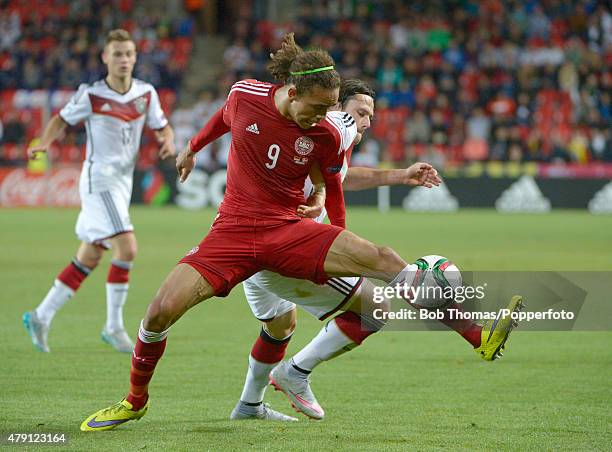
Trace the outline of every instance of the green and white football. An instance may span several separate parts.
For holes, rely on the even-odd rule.
[[[412,285],[414,296],[412,300],[412,304],[425,309],[437,309],[444,308],[453,303],[456,289],[462,286],[462,279],[460,271],[457,266],[445,257],[438,255],[428,255],[420,258],[415,261],[416,271],[414,280]]]

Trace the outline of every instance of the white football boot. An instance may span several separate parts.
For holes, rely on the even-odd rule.
[[[270,383],[275,389],[284,393],[289,399],[293,407],[298,411],[313,419],[320,420],[324,418],[324,411],[316,399],[310,387],[308,375],[293,368],[291,361],[283,361],[276,366],[270,373]]]
[[[47,341],[50,327],[39,320],[35,311],[31,311],[23,314],[22,318],[23,324],[31,338],[32,342],[37,349],[43,352],[49,353],[50,351]]]
[[[110,345],[118,351],[124,353],[132,353],[135,346],[125,330],[125,329],[113,331],[109,331],[104,328],[101,334],[101,339]]]
[[[246,404],[245,402],[239,401],[231,413],[230,418],[232,420],[246,420],[251,419],[277,421],[287,421],[289,422],[298,421],[298,419],[294,417],[286,415],[270,408],[268,404],[261,403],[255,406]]]

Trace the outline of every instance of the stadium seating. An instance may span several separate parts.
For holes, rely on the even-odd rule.
[[[281,35],[294,30],[299,45],[324,47],[335,59],[341,76],[364,78],[373,84],[378,94],[376,118],[367,140],[376,140],[380,163],[402,166],[416,159],[436,158],[435,164],[443,165],[485,160],[583,163],[612,160],[610,94],[612,86],[612,15],[603,3],[592,0],[560,2],[443,2],[394,2],[385,0],[376,3],[348,2],[340,8],[334,1],[316,10],[303,1],[294,22],[274,22],[250,11],[246,1],[233,29],[223,30],[230,38],[231,54],[247,56],[247,64],[223,64],[215,102],[219,103],[234,80],[247,77],[270,80],[265,68],[268,53],[278,47]],[[139,47],[139,64],[135,74],[157,86],[169,117],[174,109],[181,78],[187,67],[193,44],[193,26],[186,17],[166,18],[148,9],[146,2],[128,0],[116,2],[123,13],[119,22],[106,3],[95,0],[79,1],[80,9],[63,0],[8,0],[0,15],[0,114],[5,136],[0,141],[0,158],[9,163],[22,161],[24,145],[40,133],[42,123],[63,104],[52,99],[68,100],[66,94],[81,82],[99,79],[105,70],[97,58],[101,49],[100,37],[109,25],[130,29]],[[67,156],[57,156],[62,161],[79,160],[70,147],[83,144],[82,135],[66,139]],[[190,127],[197,129],[202,118],[196,105],[188,105],[182,115],[195,117]],[[142,165],[155,164],[153,149],[142,151]],[[570,142],[587,139],[587,151],[573,152]],[[484,136],[470,136],[471,125],[478,123]],[[144,148],[156,146],[149,132],[143,139]],[[424,115],[425,121],[418,133],[410,128]],[[606,139],[602,153],[602,134]]]

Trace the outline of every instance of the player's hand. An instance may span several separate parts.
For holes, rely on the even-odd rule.
[[[317,190],[309,196],[307,200],[305,205],[299,205],[296,211],[297,215],[303,218],[311,218],[313,219],[319,217],[323,211],[325,203],[325,194],[324,185]]]
[[[405,170],[404,183],[411,186],[423,186],[427,188],[431,188],[434,186],[439,186],[442,181],[438,174],[437,170],[427,163],[418,162],[412,165]]]
[[[173,140],[169,139],[163,139],[159,141],[160,148],[158,153],[159,157],[163,160],[176,156],[176,148]]]
[[[176,159],[176,166],[179,177],[180,183],[183,183],[188,177],[195,165],[195,155],[190,148],[188,144],[179,154]]]
[[[39,144],[32,146],[28,147],[27,151],[27,156],[29,160],[36,160],[38,159],[38,155],[42,153],[46,153],[47,151],[48,146],[43,146]]]
[[[323,207],[318,205],[314,206],[303,205],[299,205],[297,209],[297,216],[304,218],[309,218],[313,219],[319,217],[323,211]]]

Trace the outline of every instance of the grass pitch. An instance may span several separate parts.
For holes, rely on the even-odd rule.
[[[105,317],[104,284],[109,256],[56,317],[50,333],[51,354],[41,354],[33,348],[21,324],[20,314],[35,307],[76,250],[77,242],[72,232],[77,214],[74,210],[0,210],[0,261],[1,287],[0,431],[4,442],[9,432],[64,432],[69,439],[64,448],[75,450],[423,450],[435,449],[462,450],[607,450],[612,442],[611,332],[513,333],[503,360],[493,363],[482,362],[456,334],[448,332],[390,332],[372,336],[361,348],[319,367],[313,375],[313,387],[328,416],[321,422],[309,421],[301,415],[299,423],[231,422],[227,418],[241,392],[248,352],[259,330],[238,287],[227,299],[214,299],[197,306],[172,328],[166,351],[151,384],[151,410],[140,422],[131,422],[115,430],[95,434],[79,432],[79,423],[90,413],[119,400],[127,391],[130,357],[115,352],[99,340]],[[483,270],[612,270],[612,217],[593,217],[583,212],[556,212],[549,215],[501,215],[488,211],[463,211],[458,214],[410,214],[396,210],[382,217],[373,210],[353,208],[349,215],[349,228],[376,243],[390,245],[408,260],[433,252],[451,257],[461,268]],[[191,212],[174,209],[133,208],[132,213],[140,248],[125,312],[127,328],[133,336],[146,307],[162,280],[181,256],[200,241],[215,214],[213,210]],[[311,339],[322,325],[301,312],[300,323],[287,353],[291,355]],[[269,389],[265,398],[277,410],[293,412],[285,398]]]

